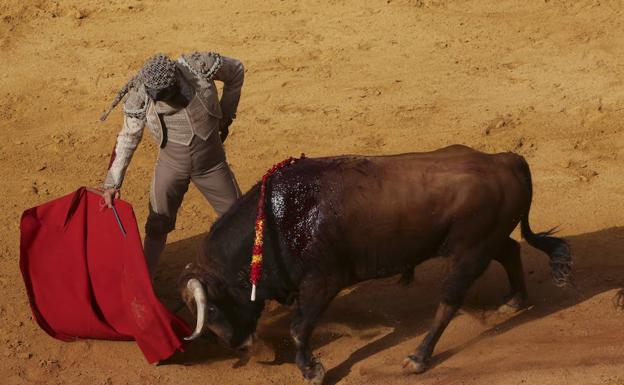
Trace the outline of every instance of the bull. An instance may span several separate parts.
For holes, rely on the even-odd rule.
[[[293,310],[290,332],[296,348],[296,364],[305,378],[314,384],[322,384],[325,372],[323,365],[311,352],[309,341],[316,323],[333,298],[344,288],[369,279],[400,275],[403,282],[410,282],[416,265],[437,255],[448,259],[450,267],[442,285],[440,301],[431,326],[421,343],[402,363],[407,372],[420,373],[426,370],[436,344],[447,325],[461,305],[471,284],[486,270],[491,260],[499,261],[506,272],[511,290],[503,305],[509,309],[521,309],[526,305],[527,293],[518,242],[509,237],[519,223],[522,236],[529,244],[548,254],[554,282],[561,286],[571,283],[572,258],[566,241],[553,236],[551,231],[536,234],[531,230],[528,219],[532,196],[532,184],[529,166],[522,156],[512,153],[486,154],[464,146],[456,145],[431,152],[402,154],[390,156],[347,156],[303,159],[273,175],[266,189],[266,217],[263,273],[257,289],[257,301],[250,301],[249,267],[254,236],[254,223],[260,188],[257,184],[213,225],[203,241],[196,261],[186,266],[179,279],[179,289],[188,307],[197,313],[197,326],[189,339],[195,339],[208,329],[243,356],[248,356],[265,300],[271,299],[291,306]]]

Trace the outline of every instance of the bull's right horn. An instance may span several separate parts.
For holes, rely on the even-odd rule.
[[[197,322],[196,327],[193,333],[189,336],[184,338],[185,340],[190,341],[195,339],[201,335],[204,325],[206,306],[206,294],[204,289],[200,281],[196,277],[188,280],[187,289],[192,293],[196,303],[197,317]]]

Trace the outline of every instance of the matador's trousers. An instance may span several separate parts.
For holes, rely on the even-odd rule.
[[[146,224],[146,235],[151,236],[163,236],[174,229],[178,210],[191,181],[205,197],[219,216],[226,212],[229,208],[241,195],[240,190],[235,178],[226,161],[225,154],[218,132],[215,132],[205,141],[196,136],[188,146],[180,144],[169,142],[160,150],[153,177],[150,191],[149,214]]]

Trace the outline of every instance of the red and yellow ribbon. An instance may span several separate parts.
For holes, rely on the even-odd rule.
[[[262,179],[259,201],[258,202],[257,214],[255,224],[255,238],[252,252],[252,256],[250,272],[250,279],[252,286],[251,301],[255,301],[256,297],[256,286],[260,279],[262,271],[263,245],[263,237],[265,218],[265,194],[267,181],[274,173],[298,160],[306,158],[303,153],[299,159],[291,157],[275,165],[265,173]]]

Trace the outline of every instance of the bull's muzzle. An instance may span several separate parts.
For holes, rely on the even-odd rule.
[[[254,332],[246,338],[244,342],[235,349],[237,354],[238,354],[239,358],[241,364],[246,364],[252,356],[253,351],[253,347],[256,336]]]

